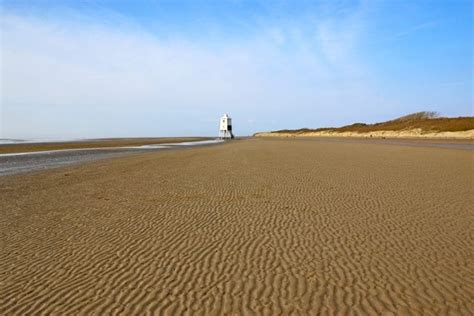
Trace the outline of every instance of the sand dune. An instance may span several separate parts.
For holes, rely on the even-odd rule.
[[[367,138],[386,138],[427,139],[451,139],[474,140],[474,130],[451,132],[424,132],[420,129],[409,129],[411,130],[395,131],[388,130],[386,131],[362,132],[347,132],[327,131],[307,132],[299,134],[279,132],[280,133],[264,132],[257,133],[253,136],[260,137],[344,137]]]
[[[387,145],[270,139],[250,139],[217,146],[153,153],[94,162],[84,165],[22,175],[0,178],[1,231],[0,276],[0,315],[48,314],[122,315],[306,315],[357,314],[470,315],[474,313],[474,289],[472,239],[473,171],[473,151]]]
[[[335,137],[380,138],[390,138],[453,139],[474,140],[474,117],[439,117],[437,113],[424,111],[410,114],[391,120],[372,124],[356,123],[336,128],[319,128],[313,129],[309,128],[293,129],[288,129],[269,132],[260,132],[253,135],[260,137]]]

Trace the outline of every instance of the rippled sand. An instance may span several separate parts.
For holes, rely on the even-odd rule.
[[[56,314],[142,315],[147,313],[169,315],[208,315],[349,314],[433,314],[469,315],[474,313],[474,294],[472,224],[474,198],[473,151],[388,145],[263,139],[251,139],[218,146],[144,154],[37,173],[0,178],[1,232],[0,275],[0,315]]]

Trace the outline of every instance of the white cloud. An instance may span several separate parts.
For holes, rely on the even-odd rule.
[[[314,126],[320,113],[331,107],[331,112],[343,111],[348,113],[347,104],[362,104],[374,97],[367,72],[353,53],[359,34],[355,33],[362,22],[356,18],[350,18],[347,25],[328,20],[320,22],[269,26],[246,37],[232,40],[223,38],[220,42],[177,36],[171,39],[164,39],[135,27],[100,24],[99,20],[84,24],[84,20],[47,19],[3,13],[2,30],[2,137],[51,137],[150,136],[192,134],[214,134],[216,128],[208,121],[226,112],[233,113],[236,122],[242,122],[236,133],[247,134],[259,129],[278,127],[298,127],[302,124]],[[256,117],[260,127],[247,117]]]

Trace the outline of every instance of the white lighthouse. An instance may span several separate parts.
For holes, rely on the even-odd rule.
[[[219,136],[219,138],[222,139],[230,139],[234,138],[234,135],[232,133],[232,121],[230,117],[226,114],[220,119]]]

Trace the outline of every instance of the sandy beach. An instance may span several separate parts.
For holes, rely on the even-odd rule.
[[[0,315],[56,314],[61,315],[330,315],[441,315],[474,315],[474,279],[472,219],[474,200],[474,152],[470,150],[363,142],[344,142],[262,138],[252,138],[214,146],[146,153],[95,161],[57,169],[0,177],[0,244]]]
[[[360,138],[381,138],[404,139],[420,139],[463,140],[471,141],[474,140],[474,130],[461,131],[455,132],[423,132],[419,130],[393,131],[377,131],[364,133],[356,132],[336,132],[332,131],[310,132],[301,134],[287,133],[282,133],[260,132],[255,134],[256,137],[328,137],[332,138],[337,137]]]

